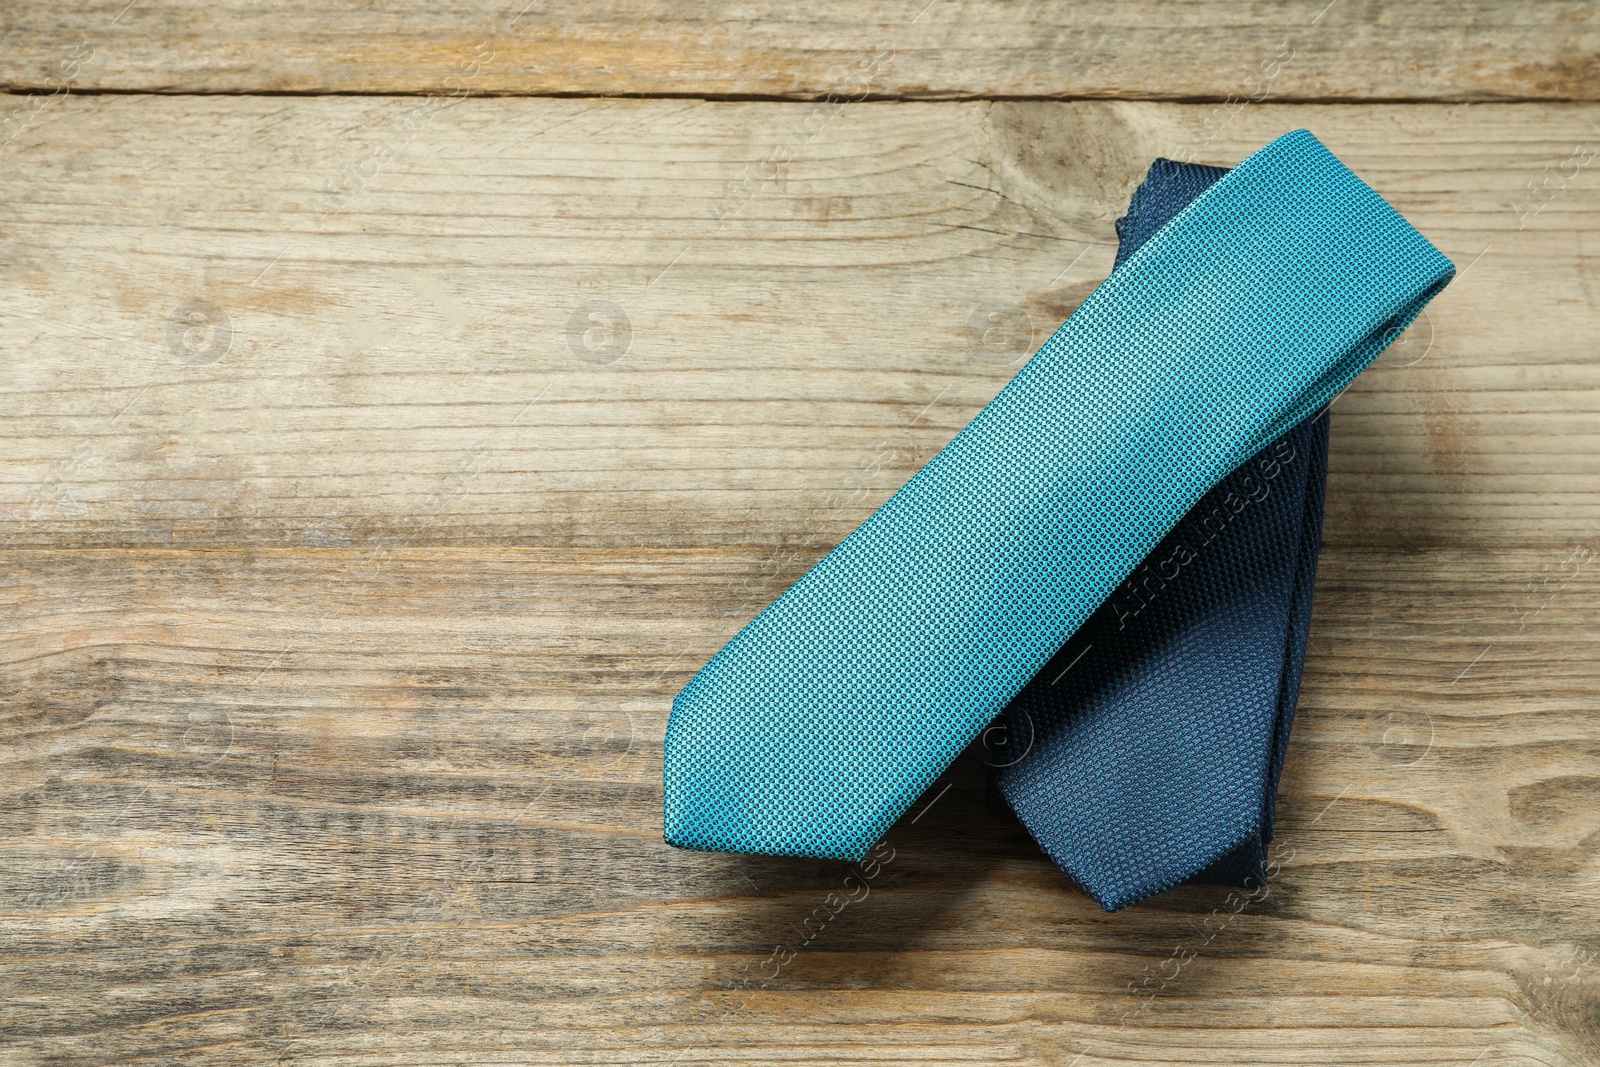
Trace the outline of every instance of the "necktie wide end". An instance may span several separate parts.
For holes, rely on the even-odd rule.
[[[676,848],[692,851],[838,860],[853,863],[862,861],[876,841],[857,847],[858,838],[845,847],[834,841],[819,838],[810,840],[760,838],[729,826],[725,820],[710,821],[688,815],[674,815],[672,798],[669,793],[663,835],[665,843]]]
[[[892,813],[874,819],[860,809],[817,811],[798,781],[784,788],[779,769],[743,766],[732,752],[717,752],[715,742],[703,747],[687,743],[669,751],[664,773],[663,836],[667,844],[684,850],[861,861],[893,820]]]

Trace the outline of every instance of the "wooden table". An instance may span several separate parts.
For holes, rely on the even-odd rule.
[[[4,619],[0,1064],[1423,1064],[1440,1067],[1600,1064],[1600,423],[1600,14],[1591,3],[1139,2],[680,3],[365,5],[288,0],[94,0],[78,5],[0,3],[6,107],[0,156]],[[983,811],[981,767],[960,762],[899,827],[868,898],[805,926],[847,873],[838,863],[682,853],[660,840],[660,747],[670,698],[712,652],[944,445],[1110,270],[1116,216],[1156,155],[1231,164],[1281,131],[1309,127],[1457,262],[1459,277],[1403,340],[1335,403],[1327,533],[1305,686],[1281,795],[1276,879],[1262,896],[1186,887],[1110,916],[1069,885],[1022,832]],[[775,980],[761,964],[812,932]]]

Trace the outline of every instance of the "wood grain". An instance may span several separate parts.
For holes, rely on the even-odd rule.
[[[401,144],[411,101],[109,96],[70,100],[20,141],[0,177],[0,256],[8,293],[0,346],[29,355],[8,379],[0,427],[11,458],[0,487],[0,540],[13,546],[485,544],[601,546],[834,543],[950,438],[1105,275],[1113,250],[1112,223],[1151,158],[1195,148],[1208,107],[1109,103],[855,104],[801,146],[808,106],[660,101],[471,100],[434,113]],[[1525,185],[1563,162],[1600,112],[1584,106],[1248,107],[1195,156],[1230,163],[1284,130],[1310,126],[1458,262],[1461,273],[1410,338],[1336,403],[1331,503],[1339,537],[1392,546],[1564,544],[1594,534],[1599,517],[1596,229],[1600,216],[1592,163],[1537,202]],[[229,333],[182,319],[197,304],[226,319]],[[363,169],[378,144],[394,147],[386,164]],[[792,160],[756,172],[779,149]]]
[[[118,36],[83,63],[76,85],[185,94],[20,97],[0,150],[0,605],[0,1065],[197,1064],[1240,1064],[1588,1065],[1600,1062],[1600,684],[1600,465],[1596,461],[1596,107],[1580,104],[1207,104],[993,100],[855,103],[427,97],[479,37],[476,11],[318,10],[276,1],[262,8],[2,9],[12,84],[32,85],[96,18]],[[805,937],[847,869],[834,863],[681,853],[660,841],[660,749],[669,699],[703,661],[952,436],[1106,273],[1125,197],[1156,154],[1228,163],[1293,127],[1310,127],[1455,259],[1461,275],[1402,343],[1336,402],[1328,525],[1305,686],[1281,795],[1276,878],[1260,900],[1186,887],[1110,917],[1065,882],[1020,830],[985,814],[978,762],[964,758],[894,830],[871,892]],[[1225,95],[1230,66],[1314,7],[950,5],[906,12],[884,94]],[[541,8],[523,48],[499,52],[470,91],[817,94],[897,15],[826,9],[800,20],[598,5],[577,32]],[[1376,7],[1344,0],[1272,86],[1274,96],[1593,96],[1586,7]],[[410,93],[411,97],[186,95],[267,90]],[[778,943],[800,951],[774,978],[765,966]],[[739,58],[721,73],[699,45]]]
[[[1277,877],[1265,899],[1234,904],[1223,890],[1185,888],[1109,917],[1066,883],[1019,830],[985,814],[978,766],[965,761],[886,838],[894,850],[866,898],[835,917],[773,982],[760,966],[843,880],[843,864],[681,853],[660,842],[660,744],[669,697],[733,630],[812,562],[763,550],[405,549],[377,567],[359,550],[20,551],[7,554],[3,842],[6,1063],[862,1063],[1106,1063],[1472,1063],[1591,1064],[1600,1053],[1595,1032],[1600,744],[1591,680],[1600,587],[1591,568],[1572,580],[1545,611],[1518,630],[1506,590],[1550,561],[1545,551],[1329,551],[1324,562],[1306,686],[1282,795]]]
[[[1593,5],[1580,0],[1372,3],[1367,0],[1284,0],[1246,4],[1215,0],[1188,3],[910,0],[872,5],[836,1],[805,4],[602,0],[577,6],[474,0],[449,5],[325,3],[314,0],[142,0],[98,0],[66,6],[8,2],[0,6],[7,48],[0,60],[0,84],[29,89],[75,88],[190,92],[443,93],[821,97],[829,93],[904,98],[1003,96],[1319,100],[1594,100],[1600,97],[1600,28]],[[884,53],[892,58],[862,78],[862,62]]]

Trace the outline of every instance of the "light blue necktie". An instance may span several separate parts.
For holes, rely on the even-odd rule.
[[[901,813],[1058,652],[1091,614],[1206,492],[1260,449],[1328,404],[1454,275],[1450,262],[1305,130],[1269,143],[1205,191],[1117,268],[978,416],[864,523],[728,643],[675,699],[665,743],[665,837],[679,847],[859,860]]]

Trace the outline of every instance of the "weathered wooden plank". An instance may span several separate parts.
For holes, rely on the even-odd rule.
[[[1600,32],[1592,5],[1574,0],[1536,4],[1489,0],[1378,5],[1354,0],[1289,0],[1246,4],[1209,0],[1196,3],[906,0],[892,4],[812,3],[801,9],[773,4],[596,2],[578,8],[477,0],[444,6],[331,4],[302,0],[234,0],[221,4],[184,0],[96,0],[71,6],[7,3],[0,8],[8,47],[0,60],[0,79],[6,86],[51,91],[61,87],[203,92],[384,92],[821,97],[825,94],[912,97],[1028,96],[1175,99],[1397,100],[1596,99],[1600,94]]]
[[[1215,130],[1211,106],[1125,103],[858,103],[835,110],[801,104],[480,99],[439,108],[415,99],[102,96],[62,101],[6,147],[0,178],[0,345],[8,353],[0,427],[9,462],[0,479],[0,542],[14,546],[275,544],[382,551],[413,544],[822,546],[840,539],[979,409],[1110,268],[1114,220],[1150,159],[1163,153],[1231,163],[1285,129],[1310,126],[1459,263],[1462,273],[1403,344],[1335,404],[1330,537],[1339,543],[1403,546],[1586,544],[1600,524],[1595,418],[1599,400],[1595,169],[1580,147],[1600,110],[1526,105],[1247,107]]]
[[[1518,580],[1551,562],[1548,550],[1329,550],[1324,557],[1308,673],[1282,795],[1277,879],[1262,900],[1187,887],[1110,917],[1065,883],[1021,832],[982,810],[980,767],[964,761],[926,814],[897,826],[870,893],[832,918],[774,978],[765,963],[842,881],[842,864],[683,853],[660,842],[660,745],[669,697],[709,653],[812,560],[767,549],[661,550],[401,549],[375,563],[367,550],[7,550],[0,718],[0,918],[6,1063],[937,1063],[1346,1064],[1594,1063],[1600,885],[1593,829],[1600,807],[1600,738],[1592,675],[1600,580],[1583,568],[1532,618],[1519,617]]]

